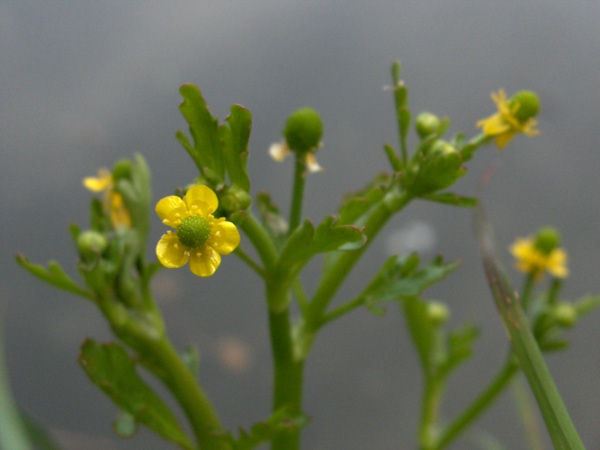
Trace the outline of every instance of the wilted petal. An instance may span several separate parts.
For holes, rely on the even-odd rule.
[[[169,233],[162,236],[157,245],[156,250],[157,257],[162,265],[168,268],[179,268],[186,264],[188,257],[187,249],[180,243],[177,235],[169,232]]]
[[[314,154],[310,153],[307,153],[306,158],[307,167],[309,171],[310,172],[314,173],[315,172],[323,171],[324,170],[318,163]]]
[[[281,143],[274,143],[270,146],[269,151],[270,156],[277,162],[282,162],[291,152],[286,142],[282,141]]]
[[[190,270],[196,275],[202,277],[208,277],[213,275],[221,263],[221,256],[214,249],[207,245],[191,250],[190,261]]]

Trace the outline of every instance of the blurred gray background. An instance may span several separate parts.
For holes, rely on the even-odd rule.
[[[81,185],[82,178],[140,151],[153,169],[153,194],[156,201],[194,178],[194,165],[173,137],[177,129],[187,130],[178,110],[178,87],[187,81],[199,85],[212,111],[224,119],[232,103],[244,104],[254,115],[249,164],[254,193],[267,189],[287,211],[293,163],[275,164],[266,151],[279,138],[287,113],[303,105],[318,109],[325,123],[324,145],[317,157],[326,171],[308,178],[305,215],[317,221],[337,209],[341,195],[364,185],[374,174],[389,168],[381,145],[397,142],[391,92],[381,89],[390,83],[389,64],[400,58],[413,112],[427,110],[452,119],[451,132],[476,133],[475,122],[495,111],[489,93],[503,87],[509,94],[528,87],[541,96],[540,137],[518,137],[501,155],[491,146],[480,150],[454,191],[478,196],[478,181],[490,166],[497,169],[482,196],[493,224],[506,266],[512,264],[505,248],[518,236],[526,236],[547,223],[562,230],[572,273],[563,292],[568,299],[600,291],[598,252],[600,140],[600,4],[596,1],[566,1],[338,2],[205,2],[201,1],[55,2],[4,0],[0,4],[0,196],[2,208],[0,310],[5,326],[9,369],[15,397],[24,409],[50,427],[67,449],[164,449],[165,444],[146,431],[130,442],[119,440],[110,429],[117,409],[88,380],[75,359],[83,337],[110,340],[106,325],[93,305],[44,285],[16,266],[13,255],[20,251],[38,263],[57,258],[74,276],[76,259],[67,229],[71,222],[87,225],[90,195]],[[392,306],[383,318],[359,311],[330,325],[319,337],[307,364],[305,410],[314,420],[305,432],[304,449],[414,449],[421,383],[416,357],[397,309]],[[185,269],[161,272],[154,285],[173,340],[181,349],[191,342],[202,350],[201,379],[228,427],[247,426],[269,414],[270,359],[262,285],[240,261],[230,255],[214,277],[202,281]],[[451,418],[501,365],[508,344],[485,283],[471,227],[471,211],[416,202],[384,229],[336,301],[341,302],[365,285],[391,251],[400,251],[406,236],[428,259],[439,253],[464,265],[441,285],[426,292],[429,297],[446,300],[452,309],[451,326],[472,319],[483,329],[474,360],[452,380],[443,412]],[[583,320],[570,335],[573,349],[546,358],[588,449],[600,448],[600,315]],[[508,449],[527,448],[512,397],[506,396],[478,422],[477,429],[498,439]],[[452,448],[483,449],[475,432]],[[308,267],[305,278],[311,292],[321,267]],[[149,254],[165,228],[155,218]],[[517,286],[521,276],[510,270]]]

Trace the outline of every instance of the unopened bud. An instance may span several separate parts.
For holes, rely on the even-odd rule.
[[[77,239],[77,245],[79,253],[83,261],[90,261],[98,257],[106,248],[108,244],[107,238],[102,234],[97,231],[90,230],[80,233]]]
[[[429,136],[438,132],[440,127],[441,122],[439,118],[435,115],[431,113],[427,112],[422,112],[416,117],[415,124],[415,128],[417,133],[422,140]]]

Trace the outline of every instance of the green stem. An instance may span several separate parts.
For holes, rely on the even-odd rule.
[[[306,154],[296,154],[295,165],[294,182],[292,196],[289,225],[289,231],[290,235],[299,225],[301,220],[305,182],[306,168]]]
[[[513,395],[519,411],[528,443],[528,447],[532,450],[543,450],[544,446],[542,441],[541,430],[537,418],[535,407],[530,396],[529,390],[522,377],[518,377],[512,385]]]
[[[367,237],[367,243],[359,249],[351,251],[340,252],[321,280],[313,299],[308,309],[306,317],[308,324],[316,327],[321,320],[327,307],[340,286],[374,238],[393,214],[405,207],[413,199],[409,193],[402,191],[391,191],[379,202],[373,207],[364,222],[355,225],[364,227],[364,232]]]
[[[9,376],[4,353],[4,344],[2,324],[0,319],[0,397],[2,400],[0,402],[0,448],[16,450],[29,450],[33,448],[29,441],[23,421],[21,419],[18,408],[13,399],[12,394],[10,389]]]
[[[248,211],[248,215],[240,226],[248,237],[258,253],[268,277],[274,270],[278,259],[278,255],[276,247],[272,240],[264,228],[252,214]]]
[[[521,301],[523,310],[527,313],[529,306],[535,283],[535,276],[532,274],[527,274],[524,283],[522,290]]]
[[[194,376],[167,339],[166,338],[158,341],[148,342],[149,346],[153,351],[153,357],[159,361],[164,372],[163,381],[183,409],[190,423],[197,442],[201,450],[223,450],[230,449],[229,445],[216,437],[215,433],[222,432],[223,428],[216,413],[206,395],[197,382]]]
[[[363,305],[364,303],[364,296],[360,296],[338,307],[332,311],[328,313],[324,314],[319,323],[319,328],[330,322],[346,314],[354,309]]]
[[[488,385],[464,411],[448,425],[444,429],[439,438],[436,446],[432,447],[437,450],[441,450],[447,446],[463,432],[473,421],[479,417],[484,410],[488,408],[508,384],[514,375],[518,372],[519,366],[517,360],[510,354],[503,366],[494,378]]]
[[[426,375],[425,387],[423,395],[419,435],[419,441],[421,450],[432,450],[436,448],[436,441],[438,433],[438,417],[441,404],[443,388],[443,378],[436,375]]]
[[[235,250],[235,254],[243,261],[252,269],[262,278],[266,278],[266,273],[262,267],[256,262],[245,252],[241,246],[238,246]]]
[[[281,311],[275,312],[269,307],[268,313],[271,345],[273,360],[274,381],[273,404],[273,411],[285,406],[289,407],[292,414],[300,414],[302,407],[303,370],[303,360],[296,357],[292,333],[289,306]],[[268,305],[286,303],[285,299],[273,298],[273,293],[280,295],[289,295],[289,292],[282,292],[276,286],[279,281],[273,278],[278,258],[277,248],[260,223],[250,214],[243,223],[242,228],[258,252],[265,268],[266,274],[265,280]],[[298,428],[291,428],[290,430],[279,435],[272,441],[272,450],[296,450],[300,448],[300,432]]]
[[[284,311],[277,313],[269,312],[269,322],[272,352],[274,361],[274,377],[273,412],[284,407],[288,407],[291,414],[300,414],[302,410],[303,372],[303,360],[295,357],[289,313],[289,309],[287,307]],[[272,442],[271,450],[299,450],[301,437],[299,428],[293,427],[288,431],[282,432]]]

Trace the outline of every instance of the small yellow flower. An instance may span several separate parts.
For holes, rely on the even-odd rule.
[[[532,275],[537,282],[541,279],[545,271],[549,272],[553,276],[557,278],[564,278],[568,276],[567,261],[567,254],[562,248],[556,247],[548,252],[544,252],[535,246],[535,242],[534,238],[519,238],[510,246],[510,251],[516,260],[515,263],[517,269],[522,272]]]
[[[292,152],[289,147],[286,141],[284,140],[279,143],[274,143],[270,146],[269,151],[270,156],[277,162],[281,162],[288,156],[292,154]],[[312,173],[319,172],[324,170],[318,163],[316,158],[313,152],[307,152],[306,155],[306,162],[308,171]]]
[[[156,248],[156,254],[161,264],[168,268],[179,268],[186,264],[189,258],[191,271],[196,275],[202,277],[208,277],[214,274],[221,262],[221,255],[226,255],[234,251],[240,242],[240,235],[235,225],[224,218],[213,218],[212,213],[218,208],[218,200],[216,195],[209,187],[202,185],[196,185],[188,190],[183,200],[177,196],[169,196],[162,199],[156,204],[156,212],[164,224],[176,229],[176,232],[169,231],[161,237]]]
[[[112,174],[105,168],[98,170],[98,177],[88,177],[84,178],[83,183],[86,188],[94,192],[104,192],[103,206],[105,211],[109,212],[112,224],[115,229],[120,226],[131,227],[131,218],[129,213],[120,194],[114,190],[114,182]]]
[[[501,89],[496,93],[491,93],[491,98],[495,102],[498,109],[497,113],[487,118],[477,122],[477,126],[482,128],[482,132],[486,135],[491,136],[495,136],[495,142],[499,149],[504,148],[513,138],[517,133],[523,133],[531,137],[539,134],[539,130],[535,129],[537,122],[533,117],[537,114],[539,103],[536,95],[527,91],[521,91],[528,94],[527,99],[536,102],[534,111],[526,117],[520,117],[525,109],[521,103],[515,99],[520,93],[516,94],[510,101],[506,96],[505,91]]]

